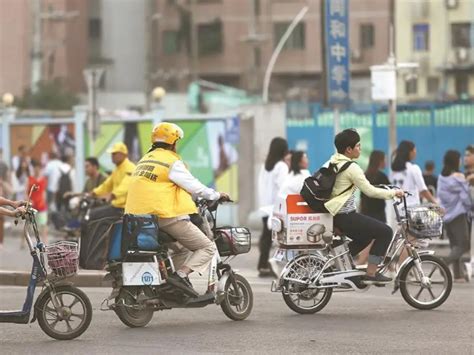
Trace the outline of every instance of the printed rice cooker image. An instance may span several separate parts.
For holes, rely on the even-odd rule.
[[[308,228],[306,233],[307,235],[307,240],[312,243],[317,243],[321,241],[323,233],[326,231],[325,226],[322,224],[316,223],[318,224],[314,224]]]

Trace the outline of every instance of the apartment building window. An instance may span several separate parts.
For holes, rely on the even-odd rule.
[[[179,32],[170,30],[168,31],[164,31],[163,34],[163,52],[168,55],[177,54],[180,50],[180,39]]]
[[[283,49],[305,49],[305,23],[299,23],[294,29],[292,33],[284,45]],[[290,22],[283,23],[274,23],[274,47],[276,47],[290,24]]]
[[[427,80],[427,92],[430,94],[437,94],[439,89],[440,79],[437,77],[428,77]]]
[[[88,28],[89,36],[90,39],[100,39],[101,37],[102,29],[101,19],[99,18],[90,18],[89,20],[89,24]]]
[[[361,47],[362,49],[366,49],[374,47],[374,25],[372,24],[361,24],[360,29],[360,41]]]
[[[417,94],[417,87],[418,82],[416,78],[411,78],[405,81],[405,91],[407,95],[410,95]]]
[[[451,26],[451,35],[452,47],[458,47],[471,48],[472,44],[471,43],[471,23],[452,23]]]
[[[200,56],[203,56],[221,53],[223,50],[223,43],[222,22],[219,20],[212,23],[202,24],[198,24],[198,52]]]
[[[413,49],[416,51],[428,51],[429,49],[429,24],[416,24],[414,25],[413,26]]]
[[[459,98],[463,98],[463,96],[468,94],[468,89],[469,83],[468,79],[469,79],[467,75],[456,75],[455,80],[455,86],[456,94]]]

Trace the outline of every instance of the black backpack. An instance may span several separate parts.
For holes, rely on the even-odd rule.
[[[338,174],[346,170],[354,161],[346,162],[338,171],[336,164],[330,163],[328,167],[322,167],[311,176],[305,179],[302,189],[300,193],[304,200],[315,212],[322,213],[326,213],[328,212],[324,205],[329,200]],[[340,195],[351,189],[353,185],[352,185],[339,194]]]

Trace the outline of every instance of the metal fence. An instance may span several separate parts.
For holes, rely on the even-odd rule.
[[[397,136],[398,142],[402,140],[411,140],[417,145],[417,156],[416,163],[423,167],[425,161],[434,160],[437,172],[441,171],[443,155],[449,149],[456,149],[462,153],[468,144],[474,144],[474,102],[460,102],[451,104],[431,103],[422,103],[406,105],[398,105],[397,110]],[[326,161],[334,151],[333,138],[334,140],[333,112],[327,109],[323,109],[319,103],[287,102],[287,135],[290,147],[307,151],[310,159],[310,169],[314,170]],[[388,115],[387,106],[374,104],[370,105],[353,106],[350,110],[340,113],[341,129],[353,127],[357,129],[361,135],[363,153],[359,163],[365,169],[371,151],[375,149],[382,150],[388,155]]]

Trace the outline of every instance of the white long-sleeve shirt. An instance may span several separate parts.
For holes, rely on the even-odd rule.
[[[182,188],[194,196],[200,197],[209,200],[216,200],[220,198],[220,193],[211,188],[208,187],[201,183],[198,179],[194,177],[186,167],[183,161],[177,160],[179,161],[174,162],[170,168],[169,175],[169,179]]]

